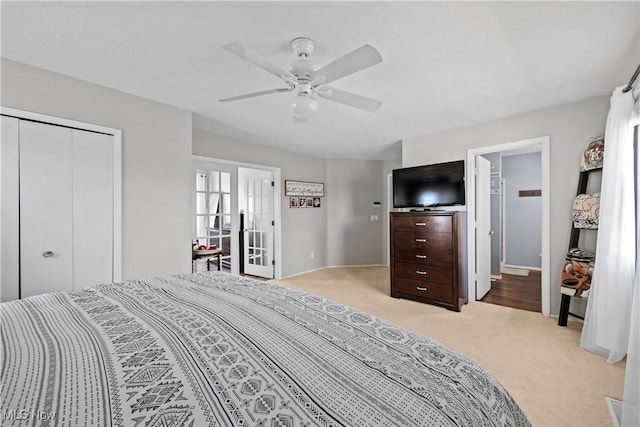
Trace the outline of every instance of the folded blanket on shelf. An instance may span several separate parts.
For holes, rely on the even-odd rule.
[[[593,194],[581,194],[577,195],[574,201],[573,212],[573,222],[575,228],[588,229],[598,229],[599,217],[600,193],[595,193]]]

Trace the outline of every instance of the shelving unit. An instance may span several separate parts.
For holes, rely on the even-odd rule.
[[[580,296],[576,296],[576,290],[561,285],[561,303],[558,321],[558,326],[566,326],[569,315],[580,319],[584,319],[584,317],[570,312],[570,303],[572,297],[584,298],[588,298],[589,290],[583,290]],[[589,180],[592,173],[597,172],[602,172],[602,167],[582,171],[580,172],[576,195],[586,194]],[[582,231],[589,231],[582,228],[576,228],[572,221],[572,228],[569,240],[568,251],[579,246],[580,237]]]

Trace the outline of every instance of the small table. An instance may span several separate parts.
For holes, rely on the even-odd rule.
[[[218,249],[214,250],[206,250],[198,251],[192,250],[192,272],[196,273],[196,261],[202,259],[206,259],[207,263],[207,271],[211,271],[210,266],[212,259],[217,259],[217,270],[221,272],[221,263],[222,249]]]

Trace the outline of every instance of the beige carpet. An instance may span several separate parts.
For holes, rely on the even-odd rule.
[[[556,326],[557,319],[543,317],[541,314],[478,302],[464,306],[461,313],[411,301],[391,298],[389,294],[389,271],[387,267],[348,267],[322,270],[274,282],[285,286],[310,292],[373,314],[401,326],[433,338],[478,362],[501,382],[522,408],[534,426],[613,426],[605,400],[605,396],[622,399],[625,363],[609,365],[604,358],[581,349],[579,345],[581,324],[570,320],[568,328]]]

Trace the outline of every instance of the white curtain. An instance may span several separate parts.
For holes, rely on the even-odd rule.
[[[633,289],[629,341],[627,356],[624,395],[621,426],[640,426],[640,197],[636,197],[636,271]],[[637,102],[640,91],[640,86],[639,84],[634,92],[636,102],[635,107],[635,125],[640,127],[640,103]],[[636,154],[636,163],[640,168],[640,141],[636,140],[637,147]],[[636,195],[640,196],[640,173],[636,173]]]
[[[632,91],[622,92],[623,86],[614,90],[605,130],[605,151],[602,177],[600,210],[595,265],[581,338],[581,346],[586,349],[606,356],[609,363],[615,363],[623,359],[628,350],[632,294],[635,272],[636,253],[635,194],[633,131],[634,103]]]

